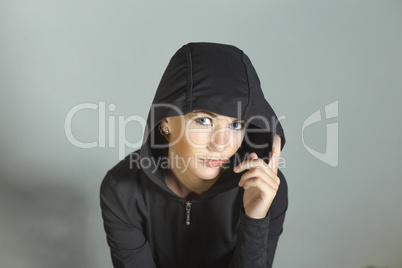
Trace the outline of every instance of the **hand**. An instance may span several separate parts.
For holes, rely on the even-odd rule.
[[[248,171],[243,174],[238,184],[239,186],[244,188],[243,204],[246,215],[251,218],[260,219],[266,217],[266,216],[276,194],[280,183],[280,180],[277,175],[278,166],[281,150],[281,137],[276,133],[273,140],[271,156],[270,154],[268,165],[263,159],[258,158],[257,154],[253,152],[249,155],[248,160],[244,161],[234,168],[234,172],[238,173],[247,169]]]

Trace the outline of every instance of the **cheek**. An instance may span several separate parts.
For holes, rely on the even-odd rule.
[[[205,143],[206,138],[202,135],[194,133],[193,134],[189,134],[186,138],[185,134],[174,147],[178,154],[187,158],[187,157],[191,157],[196,153],[198,149],[203,148],[205,147],[206,141]]]
[[[187,136],[187,143],[191,146],[195,148],[198,147],[208,144],[208,143],[210,139],[210,134],[208,133],[204,133],[200,132],[202,133],[189,133]]]
[[[243,134],[237,134],[233,136],[233,150],[234,148],[236,152],[242,143],[244,138]]]

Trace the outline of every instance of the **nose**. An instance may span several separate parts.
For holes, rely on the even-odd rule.
[[[210,142],[208,146],[209,149],[212,150],[219,152],[223,152],[229,145],[230,139],[230,134],[227,128],[222,127],[217,129],[212,133]]]

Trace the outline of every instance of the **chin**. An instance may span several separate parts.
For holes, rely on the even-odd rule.
[[[195,174],[201,179],[206,180],[210,180],[214,179],[221,174],[222,170],[222,168],[220,167],[213,167],[215,168],[207,167],[201,167],[201,169],[196,171],[198,172]]]

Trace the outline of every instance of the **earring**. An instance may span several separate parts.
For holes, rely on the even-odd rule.
[[[163,129],[162,131],[162,125],[159,125],[159,129],[161,134],[164,135],[168,135],[169,133],[168,129],[166,126],[164,131]]]

